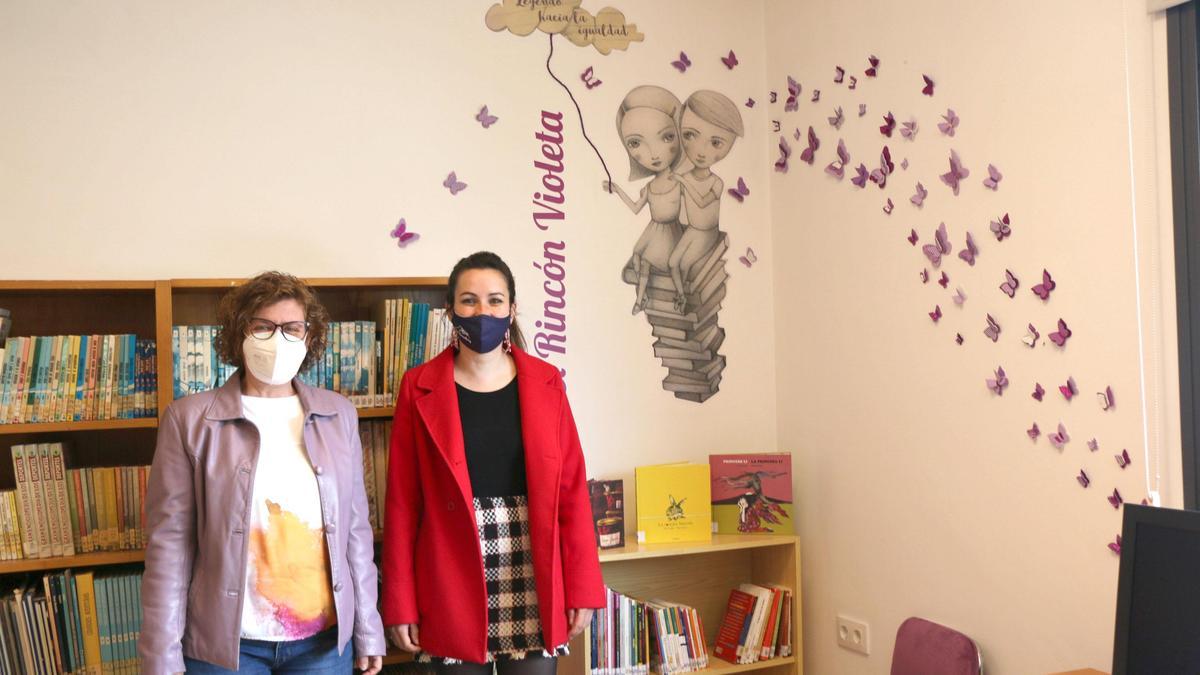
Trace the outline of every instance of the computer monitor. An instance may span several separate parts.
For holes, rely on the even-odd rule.
[[[1200,673],[1200,512],[1125,504],[1117,602],[1112,675],[1142,675]]]

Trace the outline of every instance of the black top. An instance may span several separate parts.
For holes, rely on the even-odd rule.
[[[475,392],[456,384],[467,464],[474,497],[495,497],[525,495],[527,491],[517,381],[515,377],[510,383],[501,389],[491,392]]]

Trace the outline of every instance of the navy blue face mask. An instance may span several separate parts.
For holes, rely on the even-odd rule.
[[[459,344],[463,345],[480,354],[489,353],[501,345],[510,326],[512,316],[498,317],[482,314],[464,317],[451,312],[451,322],[455,329]]]

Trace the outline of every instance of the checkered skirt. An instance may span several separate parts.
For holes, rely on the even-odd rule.
[[[548,651],[544,646],[533,569],[529,530],[528,503],[525,495],[474,498],[474,507],[483,561],[488,600],[487,652],[485,662],[565,655],[569,652],[565,644]],[[449,664],[462,663],[458,660],[422,652],[417,657],[417,662]]]

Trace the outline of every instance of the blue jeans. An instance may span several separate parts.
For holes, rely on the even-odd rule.
[[[256,674],[283,673],[304,673],[336,675],[346,675],[353,671],[353,648],[349,643],[342,654],[338,655],[337,644],[338,629],[336,625],[311,637],[299,640],[278,642],[247,639],[240,639],[239,669],[233,671],[206,662],[184,657],[187,674],[210,675],[222,675],[235,672]]]

